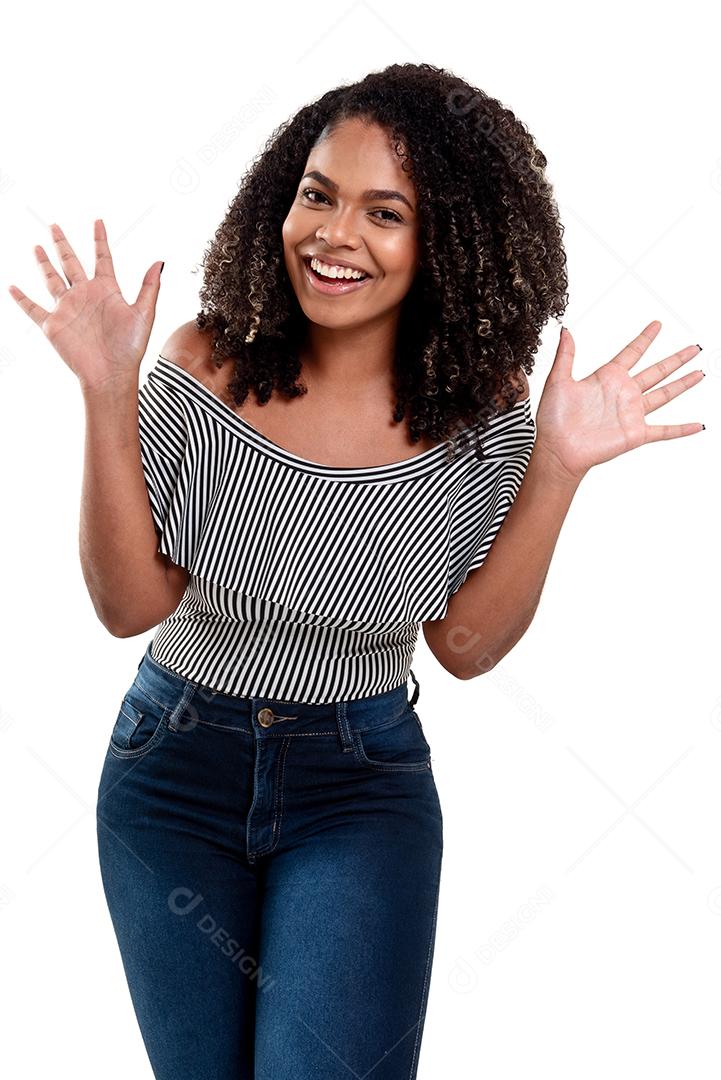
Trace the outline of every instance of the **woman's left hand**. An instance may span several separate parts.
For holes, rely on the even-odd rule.
[[[577,483],[592,466],[609,460],[646,443],[694,434],[704,429],[699,422],[650,425],[644,420],[647,415],[700,382],[705,377],[699,369],[655,390],[650,389],[698,353],[699,345],[691,345],[663,359],[632,376],[629,371],[640,359],[661,329],[661,322],[655,320],[608,362],[578,382],[571,377],[575,350],[574,340],[568,330],[562,330],[555,359],[545,384],[537,411],[535,447],[562,479]]]

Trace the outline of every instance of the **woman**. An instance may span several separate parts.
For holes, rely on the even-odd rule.
[[[89,281],[60,228],[51,227],[66,282],[36,247],[56,309],[49,313],[13,287],[11,293],[78,377],[86,405],[87,433],[80,544],[84,575],[100,620],[118,638],[158,627],[115,718],[98,792],[98,841],[103,882],[140,1028],[156,1077],[167,1078],[414,1078],[417,1072],[434,946],[442,849],[442,815],[409,668],[419,628],[445,670],[465,680],[492,668],[522,636],[533,617],[560,529],[578,485],[590,468],[647,442],[694,434],[703,424],[648,425],[644,417],[701,380],[700,370],[652,389],[696,354],[696,344],[630,375],[661,327],[655,320],[607,363],[578,383],[572,378],[573,339],[564,331],[533,422],[527,380],[544,325],[564,312],[567,286],[562,233],[543,154],[510,110],[442,69],[406,63],[327,93],[277,131],[245,179],[206,255],[200,313],[172,333],[140,390],[137,381],[154,319],[162,264],[153,263],[132,306],[120,294],[102,220],[95,223],[96,271]]]

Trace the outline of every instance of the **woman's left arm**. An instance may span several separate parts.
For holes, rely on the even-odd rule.
[[[705,425],[698,423],[647,425],[645,416],[701,381],[704,372],[695,371],[651,392],[646,392],[694,356],[701,346],[691,345],[632,376],[628,374],[658,334],[662,324],[656,320],[606,364],[579,382],[571,378],[575,346],[569,331],[562,330],[559,346],[537,410],[535,442],[523,481],[483,564],[470,572],[466,580],[450,599],[444,618],[423,623],[424,639],[443,667],[460,679],[470,679],[491,669],[511,650],[528,628],[535,614],[560,531],[578,486],[590,468],[648,442],[670,439],[697,433]]]

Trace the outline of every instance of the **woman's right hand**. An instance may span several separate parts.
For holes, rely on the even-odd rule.
[[[124,300],[117,282],[103,220],[97,219],[94,225],[96,260],[94,277],[88,279],[81,264],[59,226],[51,224],[51,231],[68,284],[55,269],[41,245],[35,246],[35,254],[55,304],[54,310],[48,311],[31,300],[14,285],[8,287],[11,294],[25,312],[40,328],[64,361],[78,378],[83,389],[94,389],[106,383],[136,375],[147,347],[155,315],[162,263],[154,263],[146,273],[135,303],[131,305]]]

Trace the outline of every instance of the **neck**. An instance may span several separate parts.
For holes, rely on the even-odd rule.
[[[334,398],[342,394],[347,398],[369,396],[390,392],[394,381],[394,359],[396,340],[396,325],[374,326],[366,324],[357,328],[334,329],[310,323],[306,339],[300,353],[303,379],[309,390],[320,396]]]

